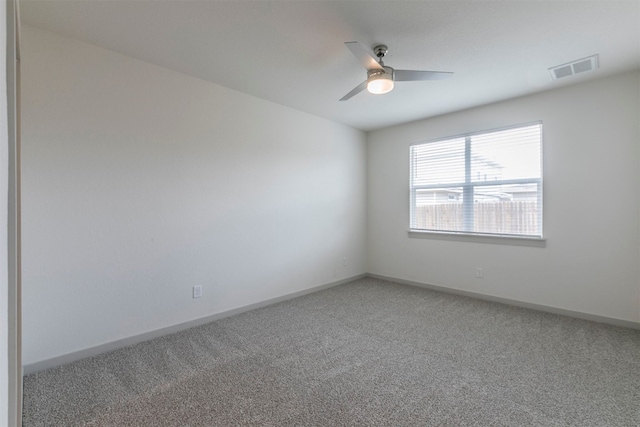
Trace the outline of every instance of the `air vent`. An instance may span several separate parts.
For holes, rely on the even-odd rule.
[[[569,63],[550,68],[549,69],[552,79],[555,80],[578,74],[585,72],[592,71],[598,68],[598,55],[594,55],[589,57],[580,59]]]

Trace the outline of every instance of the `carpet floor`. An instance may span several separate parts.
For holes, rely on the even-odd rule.
[[[24,380],[24,426],[478,426],[640,426],[640,331],[597,323],[367,278],[217,321],[185,331],[26,376]]]

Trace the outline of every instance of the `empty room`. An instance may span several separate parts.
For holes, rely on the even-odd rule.
[[[636,1],[263,1],[11,0],[7,30],[16,47],[17,170],[9,168],[9,188],[15,183],[19,227],[8,249],[20,263],[1,291],[19,301],[8,317],[18,332],[8,346],[9,358],[22,369],[22,384],[2,376],[5,397],[0,424],[35,426],[640,426],[640,4]]]

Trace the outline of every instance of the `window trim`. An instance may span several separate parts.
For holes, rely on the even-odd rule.
[[[448,136],[411,143],[409,149],[409,222],[408,238],[421,238],[457,241],[539,247],[546,247],[546,238],[544,232],[544,191],[543,187],[544,177],[544,134],[541,120],[529,122]],[[530,179],[525,178],[485,182],[474,182],[472,187],[479,187],[493,185],[528,183],[537,182],[539,190],[538,195],[540,230],[540,235],[519,235],[482,233],[465,231],[437,230],[430,230],[411,228],[411,214],[415,204],[415,190],[419,189],[442,188],[441,184],[420,185],[412,186],[413,179],[412,172],[412,161],[411,150],[413,146],[455,139],[465,139],[465,159],[468,155],[467,151],[471,149],[470,138],[474,136],[510,130],[536,125],[541,125],[540,144],[540,178]],[[465,182],[447,184],[447,187],[459,187],[466,188],[470,185],[465,178]]]
[[[499,244],[519,246],[538,247],[546,247],[546,237],[528,237],[520,235],[505,235],[458,232],[430,231],[415,229],[408,229],[408,238],[416,238],[440,240],[451,241],[458,241],[478,243],[489,244]]]

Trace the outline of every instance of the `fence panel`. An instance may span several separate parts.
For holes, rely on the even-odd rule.
[[[474,203],[474,231],[479,232],[524,235],[538,235],[538,220],[537,203],[533,201],[508,201],[506,202],[488,202]],[[423,229],[446,231],[462,231],[463,223],[463,203],[442,203],[444,204],[423,205],[417,206],[415,214],[416,228]]]

